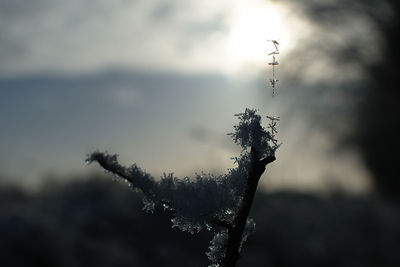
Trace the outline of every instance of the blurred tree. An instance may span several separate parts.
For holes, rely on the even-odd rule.
[[[363,80],[356,83],[341,85],[343,91],[352,88],[351,103],[347,104],[354,106],[355,120],[350,130],[343,136],[348,143],[356,145],[373,176],[375,187],[384,195],[400,201],[400,179],[397,165],[400,142],[397,131],[400,127],[400,106],[398,102],[400,95],[398,85],[400,54],[399,50],[400,26],[399,22],[400,4],[397,0],[382,1],[378,0],[357,0],[353,1],[343,0],[327,1],[305,0],[297,0],[296,5],[296,10],[300,10],[318,27],[321,34],[325,36],[331,35],[332,39],[339,39],[340,45],[328,44],[329,48],[326,52],[336,67],[342,69],[347,66],[360,70],[364,75]],[[374,48],[379,50],[379,60],[372,60]],[[365,43],[373,37],[375,38],[374,43]],[[337,31],[341,31],[342,35],[337,38]],[[311,41],[308,45],[315,46],[316,44]],[[366,34],[363,29],[370,29]],[[349,96],[349,92],[345,93]]]
[[[369,93],[367,95],[364,102],[360,105],[357,128],[355,129],[356,141],[360,147],[366,162],[375,176],[375,183],[380,191],[400,201],[400,177],[397,164],[399,159],[398,154],[400,147],[399,133],[397,131],[400,127],[400,106],[398,102],[400,98],[399,84],[398,80],[400,72],[399,66],[400,62],[400,54],[399,50],[400,44],[400,26],[399,22],[400,8],[400,2],[393,0],[388,2],[390,9],[390,21],[382,21],[381,17],[386,17],[385,14],[378,14],[373,18],[380,30],[383,36],[383,62],[378,65],[366,66],[371,81]]]

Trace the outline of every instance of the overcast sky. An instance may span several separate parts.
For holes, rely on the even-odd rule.
[[[284,9],[277,4],[267,3],[261,0],[212,1],[178,0],[165,1],[151,0],[83,1],[73,0],[69,1],[53,0],[21,1],[5,0],[1,2],[0,30],[2,34],[0,55],[2,59],[0,70],[2,75],[48,71],[55,72],[70,72],[75,73],[90,72],[110,67],[121,67],[147,69],[177,70],[182,72],[199,71],[225,72],[246,68],[244,64],[252,64],[265,61],[266,39],[279,37],[284,41],[289,39],[289,32],[282,31],[283,27],[288,26]],[[283,49],[289,46],[290,42],[284,42]]]
[[[261,115],[282,116],[278,138],[284,145],[277,151],[277,159],[263,180],[265,186],[271,189],[293,187],[308,190],[316,190],[330,186],[341,186],[354,191],[368,189],[368,174],[355,151],[345,150],[338,156],[335,147],[335,137],[318,126],[322,111],[350,104],[336,91],[319,89],[316,96],[316,84],[323,82],[334,86],[337,81],[358,79],[363,75],[357,67],[343,70],[332,65],[324,54],[334,45],[342,45],[347,32],[313,38],[319,29],[293,8],[283,5],[280,1],[238,0],[234,1],[156,0],[79,1],[43,0],[1,0],[0,5],[0,172],[4,179],[36,184],[47,174],[83,173],[93,171],[97,166],[86,167],[84,161],[85,155],[97,149],[119,154],[124,164],[136,163],[157,177],[163,172],[174,172],[180,177],[202,171],[220,173],[233,166],[230,158],[239,152],[226,134],[231,131],[235,121],[233,114],[241,112],[247,107],[259,109]],[[277,74],[280,81],[277,95],[273,98],[267,81],[271,75],[267,54],[275,48],[267,39],[278,39],[281,44]],[[377,36],[372,34],[374,29],[362,20],[361,44],[371,60],[378,60]],[[303,52],[310,39],[321,45],[312,54]],[[292,83],[296,79],[303,83]]]

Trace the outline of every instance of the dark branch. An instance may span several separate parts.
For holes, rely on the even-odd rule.
[[[212,223],[217,226],[223,227],[229,230],[230,229],[232,228],[232,224],[220,218],[216,218],[210,223]]]
[[[258,152],[253,146],[251,149],[251,165],[247,179],[247,182],[242,202],[237,215],[231,228],[228,228],[228,238],[226,246],[226,251],[225,256],[222,260],[220,264],[221,267],[233,267],[236,263],[240,256],[240,249],[243,235],[248,217],[253,201],[257,188],[258,182],[261,176],[265,170],[267,164],[272,162],[275,160],[275,156],[269,156],[261,160]]]
[[[109,171],[114,174],[127,181],[133,186],[141,190],[145,195],[150,196],[154,199],[154,192],[153,192],[156,187],[156,183],[151,175],[142,171],[142,170],[135,165],[133,165],[129,168],[124,167],[119,164],[117,160],[117,155],[110,155],[106,153],[95,152],[88,156],[86,162],[91,163],[95,161],[99,163],[105,170]]]
[[[97,152],[93,152],[95,153],[90,154],[86,161],[90,164],[91,163],[95,161],[98,162],[101,167],[110,172],[117,175],[122,178],[127,180],[132,183],[133,183],[130,176],[129,175],[126,168],[120,165],[117,160],[118,155],[110,155],[106,153]]]
[[[261,160],[261,164],[265,166],[270,163],[271,163],[276,160],[276,157],[274,156],[269,156]]]

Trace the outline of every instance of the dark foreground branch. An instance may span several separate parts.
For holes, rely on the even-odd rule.
[[[257,188],[258,182],[261,176],[264,172],[267,164],[272,162],[275,160],[275,156],[270,156],[263,159],[260,158],[259,154],[253,146],[251,149],[251,165],[249,173],[247,178],[247,182],[242,202],[237,215],[232,226],[233,227],[228,228],[228,239],[227,241],[225,255],[220,264],[220,267],[233,267],[236,263],[240,256],[240,250],[242,243],[242,239],[244,232],[247,220],[253,201]]]
[[[120,165],[117,160],[117,155],[111,155],[107,153],[95,152],[90,154],[86,160],[87,163],[97,162],[106,170],[116,175],[130,183],[133,187],[140,189],[147,196],[153,196],[156,183],[153,177],[147,173],[143,171],[135,165],[130,166],[132,167],[127,168]]]

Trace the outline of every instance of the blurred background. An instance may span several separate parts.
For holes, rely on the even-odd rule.
[[[164,172],[173,172],[179,177],[191,176],[197,172],[223,173],[235,165],[230,158],[239,154],[240,150],[227,136],[237,121],[233,115],[248,107],[258,109],[260,115],[280,116],[277,139],[283,143],[277,152],[277,160],[269,166],[261,181],[253,213],[257,223],[257,233],[251,237],[239,266],[400,266],[400,214],[399,210],[400,182],[397,166],[399,113],[397,81],[399,70],[399,4],[393,0],[320,1],[314,0],[278,1],[256,0],[186,1],[128,0],[108,1],[0,0],[0,259],[4,266],[208,266],[205,252],[212,234],[208,232],[193,236],[170,229],[169,215],[159,211],[147,216],[141,212],[141,196],[107,177],[97,165],[85,166],[85,155],[96,150],[119,154],[120,162],[126,165],[135,163],[157,178]],[[276,76],[279,81],[274,98],[269,81],[272,76],[269,53],[275,50],[271,38],[280,42]]]

